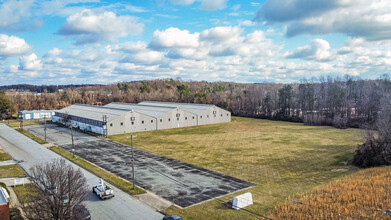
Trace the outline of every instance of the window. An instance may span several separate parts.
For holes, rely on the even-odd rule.
[[[187,120],[187,117],[185,117],[185,120]]]
[[[142,120],[142,124],[144,124],[144,120]]]
[[[226,115],[229,116],[229,114]]]
[[[110,123],[110,127],[114,126],[112,125],[114,124]]]
[[[170,121],[170,118],[168,118],[168,121]]]
[[[194,115],[192,118],[193,119],[195,119]]]
[[[132,120],[131,124],[134,125],[134,122]]]
[[[213,116],[216,117],[216,114]]]
[[[223,114],[221,114],[221,117],[223,117]]]
[[[151,120],[151,123],[153,123],[153,120]]]
[[[180,117],[180,114],[178,113],[177,112],[176,117]]]
[[[179,121],[179,118],[177,118],[177,121]]]
[[[162,122],[162,119],[160,119],[160,122]]]
[[[207,115],[207,118],[209,118],[209,115]]]
[[[213,114],[216,114],[216,111],[213,111]]]
[[[202,119],[202,116],[199,117]]]
[[[121,122],[120,125],[123,126],[123,122]]]
[[[130,117],[131,122],[132,121],[135,121],[135,117]]]

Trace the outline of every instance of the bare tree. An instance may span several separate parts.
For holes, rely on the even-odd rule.
[[[22,202],[24,210],[28,219],[54,219],[58,220],[69,219],[78,219],[78,214],[74,207],[83,203],[87,196],[87,188],[86,179],[80,169],[75,169],[63,159],[54,160],[43,165],[38,165],[31,168],[30,173],[33,180],[37,186],[30,192],[26,200]]]

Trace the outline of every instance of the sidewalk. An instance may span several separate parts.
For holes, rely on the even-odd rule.
[[[0,178],[0,182],[4,182],[6,185],[7,186],[21,185],[25,184],[29,184],[32,182],[26,177],[21,177],[19,178],[11,177],[9,178]],[[15,183],[15,179],[17,180]]]
[[[13,160],[8,160],[4,161],[0,161],[0,166],[2,166],[13,165],[17,163]]]

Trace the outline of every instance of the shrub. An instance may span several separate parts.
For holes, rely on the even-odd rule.
[[[364,168],[378,166],[387,165],[391,165],[391,144],[387,142],[376,139],[373,134],[367,134],[366,140],[363,144],[358,146],[353,160],[353,164],[360,167]]]
[[[7,187],[6,188],[6,184],[2,182],[0,182],[0,187],[1,187],[5,188],[8,194],[10,194],[10,193]]]

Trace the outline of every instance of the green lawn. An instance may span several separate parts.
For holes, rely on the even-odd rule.
[[[23,126],[27,126],[40,124],[44,124],[44,122],[42,121],[24,121],[23,124]],[[18,120],[10,120],[10,123],[7,125],[14,128],[19,128],[20,126],[20,121]],[[8,121],[5,121],[5,123],[8,123]]]
[[[12,160],[12,159],[4,150],[0,148],[0,161]]]
[[[357,129],[348,129],[342,130],[329,127],[313,126],[304,126],[304,124],[245,118],[232,117],[232,122],[220,124],[144,132],[139,132],[134,140],[135,147],[166,156],[232,176],[257,184],[256,187],[223,197],[221,201],[231,199],[235,195],[250,191],[253,195],[254,205],[247,207],[251,211],[261,214],[266,215],[279,203],[290,197],[300,194],[320,185],[349,174],[356,172],[358,168],[348,165],[354,154],[357,144],[361,142],[361,131]],[[182,210],[173,206],[165,211],[170,214],[178,214],[188,219],[240,219],[257,217],[240,211],[230,210],[221,205],[217,199],[188,208]],[[129,145],[128,134],[109,136],[110,139],[124,143]],[[243,174],[239,169],[243,165]]]
[[[33,191],[36,186],[35,184],[26,184],[24,185],[20,185],[13,187],[13,189],[15,193],[20,201],[25,201],[30,193]]]
[[[0,166],[0,178],[7,177],[16,177],[25,176],[25,174],[23,170],[17,165],[7,165],[5,166]]]

